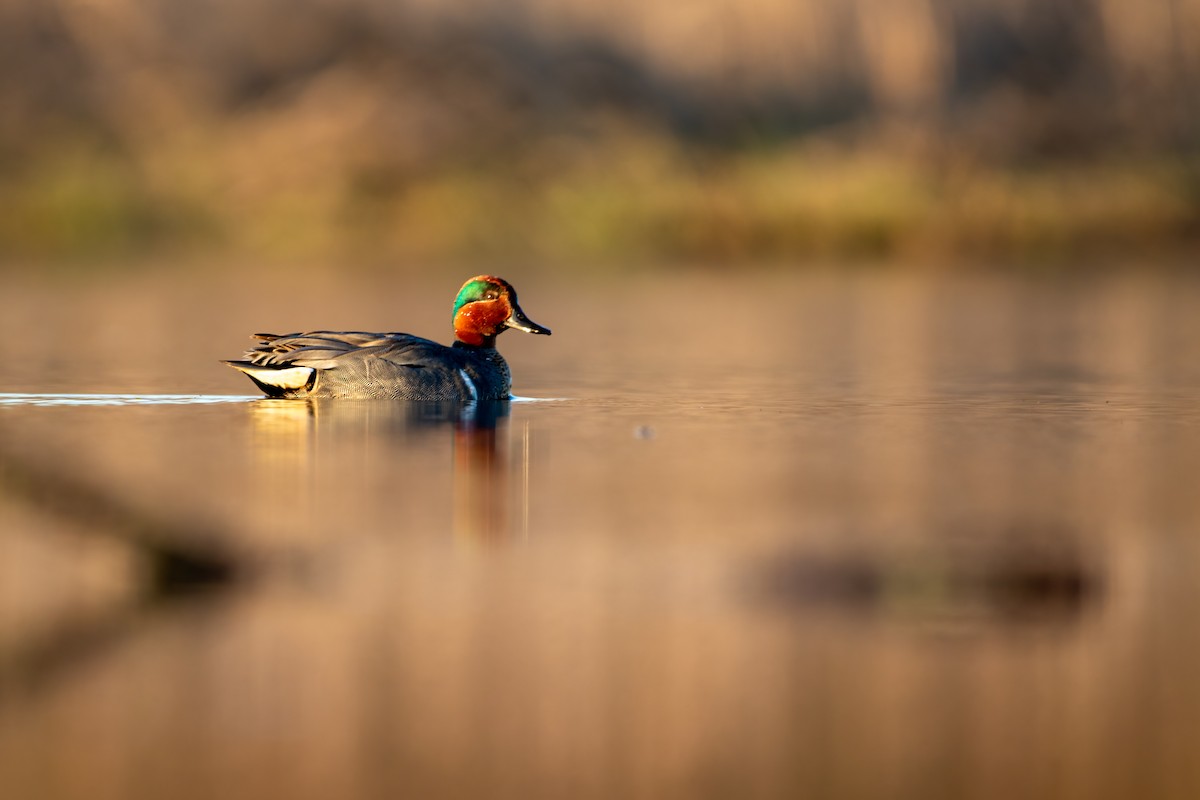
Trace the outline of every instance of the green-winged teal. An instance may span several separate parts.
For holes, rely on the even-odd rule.
[[[512,374],[495,347],[496,337],[507,328],[548,336],[552,331],[529,320],[518,305],[516,292],[506,280],[482,274],[467,281],[456,296],[453,313],[456,340],[451,347],[409,334],[318,331],[283,335],[255,334],[261,343],[246,352],[243,360],[223,362],[247,375],[269,397],[370,398],[416,400],[501,400],[510,397]]]

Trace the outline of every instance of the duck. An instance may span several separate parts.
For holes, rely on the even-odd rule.
[[[449,346],[407,333],[335,332],[322,330],[281,335],[261,333],[253,336],[258,342],[239,359],[221,362],[245,374],[269,398],[326,398],[472,402],[502,400],[511,398],[511,371],[496,347],[496,338],[508,328],[539,335],[551,335],[551,330],[530,320],[519,306],[516,290],[506,280],[490,275],[478,275],[464,282],[452,306],[455,341]]]

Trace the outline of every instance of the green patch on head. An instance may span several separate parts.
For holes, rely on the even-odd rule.
[[[455,301],[453,311],[454,316],[457,316],[459,309],[466,304],[483,300],[486,292],[490,289],[495,288],[493,284],[484,280],[477,279],[466,282],[460,291]]]

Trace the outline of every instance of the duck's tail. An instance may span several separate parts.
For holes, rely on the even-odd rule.
[[[262,366],[243,360],[224,360],[223,363],[245,374],[269,397],[286,398],[304,396],[312,390],[316,383],[317,370],[311,367],[301,366],[278,367]]]

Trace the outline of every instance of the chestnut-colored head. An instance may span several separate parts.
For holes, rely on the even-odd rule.
[[[508,327],[534,334],[550,335],[550,330],[528,319],[518,305],[516,292],[510,284],[495,276],[481,275],[470,279],[461,288],[454,303],[453,320],[457,340],[475,346],[494,346],[494,338]]]

